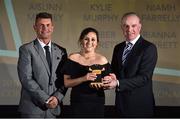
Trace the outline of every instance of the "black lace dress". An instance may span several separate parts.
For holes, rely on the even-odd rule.
[[[70,101],[72,109],[73,117],[103,117],[104,115],[104,109],[105,97],[104,90],[102,89],[98,90],[90,87],[89,85],[91,82],[92,81],[89,81],[82,83],[74,87],[72,87]],[[102,69],[101,78],[102,78],[107,75],[111,72],[109,63],[102,65],[96,64],[89,66],[82,65],[72,60],[68,59],[62,69],[63,74],[70,75],[72,80],[75,80],[76,78],[84,76],[89,72],[95,67],[99,68],[97,69]]]

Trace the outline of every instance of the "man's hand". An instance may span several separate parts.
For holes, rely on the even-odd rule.
[[[105,76],[102,81],[104,85],[103,86],[104,89],[111,89],[115,88],[118,84],[117,85],[117,80],[115,74],[112,74],[112,72],[109,76]]]
[[[51,96],[46,102],[47,107],[51,109],[56,108],[56,107],[58,104],[58,100],[55,96]]]

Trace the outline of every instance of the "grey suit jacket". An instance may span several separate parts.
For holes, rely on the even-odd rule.
[[[29,43],[22,45],[19,49],[19,56],[17,70],[18,68],[18,74],[20,81],[22,85],[21,95],[19,107],[19,111],[24,114],[30,114],[41,115],[45,114],[45,111],[48,111],[55,116],[60,114],[60,105],[59,105],[54,109],[48,109],[45,105],[46,100],[51,96],[53,95],[57,97],[59,102],[60,103],[64,96],[67,90],[64,86],[63,81],[63,75],[61,75],[60,70],[60,69],[64,63],[67,58],[67,56],[66,49],[63,48],[52,42],[51,53],[52,66],[51,73],[44,53],[44,52],[37,39],[35,39],[35,40]]]

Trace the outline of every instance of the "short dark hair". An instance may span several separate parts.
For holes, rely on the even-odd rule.
[[[140,24],[141,22],[141,20],[138,14],[134,12],[128,12],[126,13],[122,16],[121,21],[124,21],[122,20],[128,16],[134,15],[138,17],[139,19]]]
[[[35,24],[39,18],[50,18],[52,22],[52,14],[45,12],[41,12],[36,15]]]
[[[99,42],[99,33],[98,32],[95,28],[89,27],[86,28],[81,32],[78,42],[80,45],[82,41],[86,35],[90,32],[94,32],[96,34],[97,38],[97,42]]]

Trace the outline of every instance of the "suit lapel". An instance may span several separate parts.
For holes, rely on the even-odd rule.
[[[126,45],[126,42],[123,42],[122,47],[121,45],[119,52],[119,56],[120,58],[119,59],[121,60],[119,61],[121,66],[122,66],[122,58],[124,49]]]
[[[127,57],[127,59],[124,65],[127,65],[128,64],[128,60],[129,61],[134,58],[131,57],[134,57],[136,55],[138,55],[136,54],[140,51],[138,49],[142,47],[138,45],[141,45],[143,39],[140,35],[140,37],[134,45],[131,51]]]
[[[49,75],[51,74],[50,71],[46,58],[43,50],[37,39],[35,40],[34,41],[34,46],[40,57]],[[41,62],[41,61],[40,60],[40,62]]]
[[[61,53],[58,47],[53,43],[52,44],[52,72],[56,72],[57,67],[60,61],[62,56],[61,57]]]

